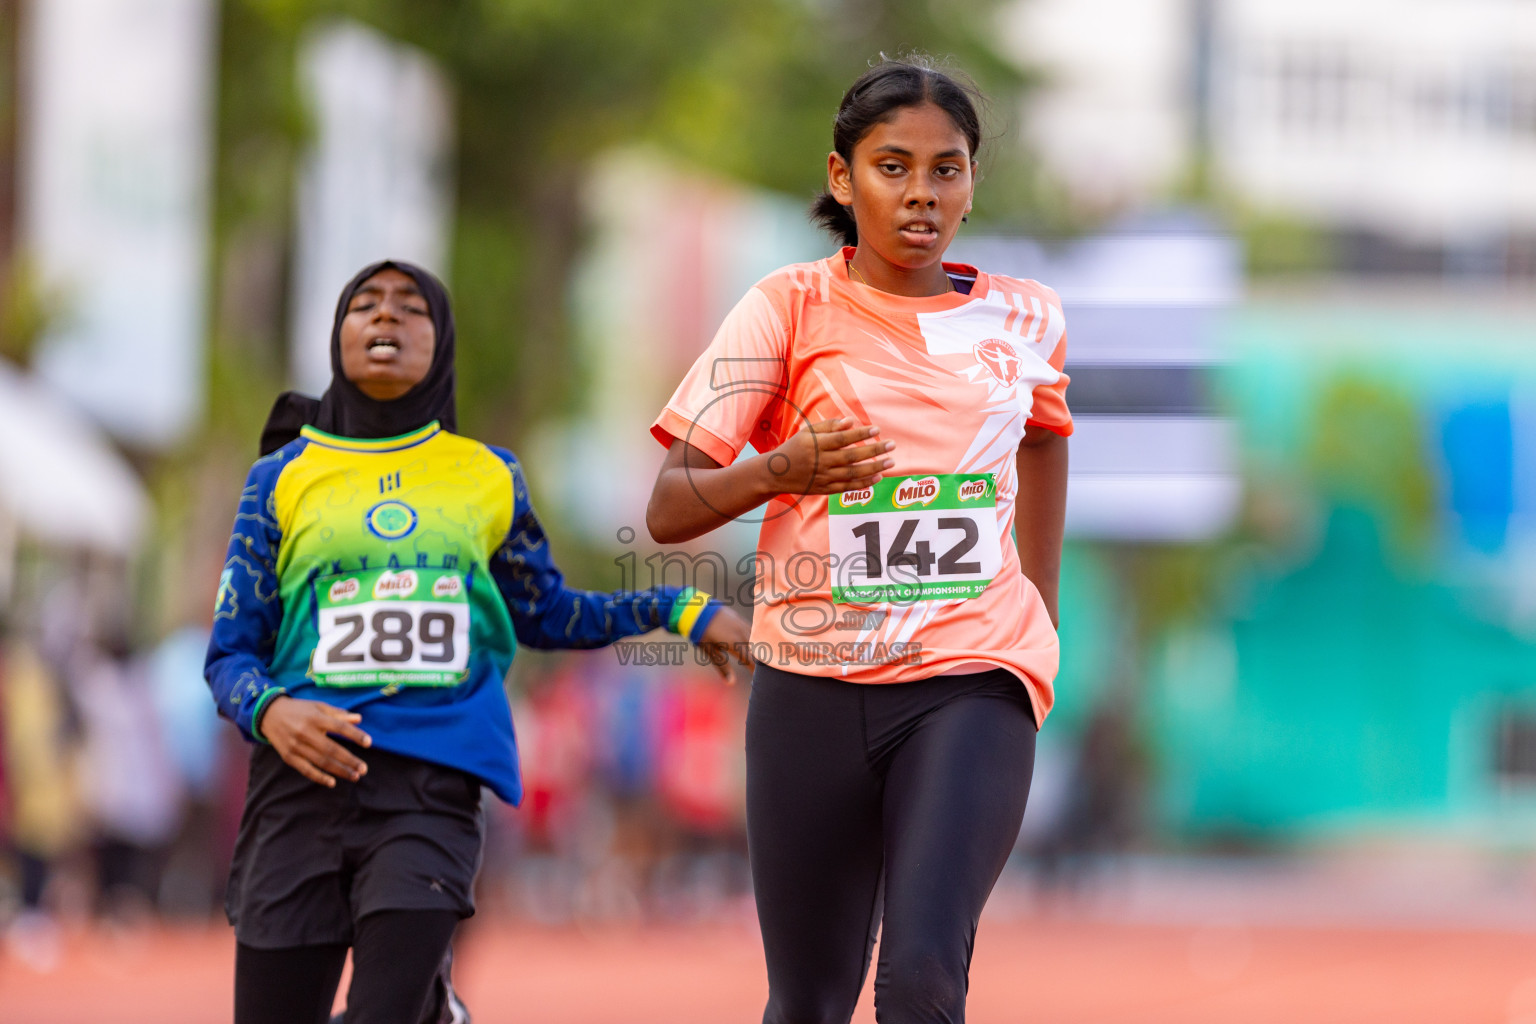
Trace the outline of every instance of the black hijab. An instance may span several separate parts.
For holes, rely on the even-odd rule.
[[[336,308],[330,344],[332,382],[319,400],[291,390],[278,395],[260,438],[260,451],[263,457],[298,437],[304,424],[334,435],[353,438],[384,438],[409,433],[437,419],[445,430],[456,430],[455,379],[455,329],[447,289],[432,273],[405,261],[383,260],[361,269],[343,290]],[[432,362],[425,377],[401,397],[383,402],[366,396],[343,373],[339,334],[351,300],[366,280],[386,269],[396,269],[413,279],[426,302],[434,326],[435,342]]]

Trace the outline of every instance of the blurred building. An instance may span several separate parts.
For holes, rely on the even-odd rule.
[[[1023,122],[1028,142],[1076,202],[1095,212],[1134,209],[1163,194],[1188,170],[1195,138],[1192,70],[1195,66],[1190,0],[1019,0],[1004,11],[1002,43],[1020,62],[1037,70],[1043,81],[1031,94]]]
[[[1035,95],[1027,121],[1034,146],[1071,195],[1091,211],[1134,209],[1198,182],[1259,211],[1323,225],[1339,232],[1346,269],[1530,275],[1536,272],[1536,9],[1523,0],[1296,0],[1023,0],[1006,21],[1014,53],[1043,67],[1047,85]]]
[[[1228,0],[1212,6],[1209,112],[1211,156],[1219,179],[1261,205],[1424,243],[1461,247],[1512,235],[1536,237],[1536,9],[1522,0],[1376,0],[1349,3]]]

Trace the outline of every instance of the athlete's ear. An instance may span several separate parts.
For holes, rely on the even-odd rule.
[[[828,191],[842,205],[851,206],[853,202],[850,167],[840,154],[834,151],[828,154]]]

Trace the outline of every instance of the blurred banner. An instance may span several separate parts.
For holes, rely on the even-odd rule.
[[[315,132],[300,183],[291,348],[294,384],[316,395],[330,382],[329,339],[336,298],[344,284],[366,263],[386,258],[410,259],[445,277],[451,214],[450,167],[453,139],[451,90],[443,74],[426,55],[355,23],[342,22],[318,30],[305,41],[298,58],[302,84],[310,102]]]
[[[28,5],[27,65],[21,170],[21,234],[24,251],[37,260],[48,288],[59,291],[64,311],[39,350],[37,370],[126,443],[152,449],[175,443],[198,419],[203,394],[201,345],[207,255],[209,135],[216,0],[48,0]]]
[[[1236,523],[1242,492],[1233,422],[1216,408],[1211,378],[1228,354],[1219,333],[1224,316],[1242,297],[1241,253],[1237,242],[1195,214],[1146,218],[1113,231],[1050,247],[1028,238],[963,237],[956,240],[949,257],[1000,274],[1046,282],[1058,291],[1067,317],[1069,396],[1074,422],[1066,527],[1071,538],[1117,541],[1192,542],[1220,537]]]

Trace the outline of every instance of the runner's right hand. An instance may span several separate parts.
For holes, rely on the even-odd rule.
[[[750,625],[730,607],[720,609],[709,623],[698,645],[718,673],[727,684],[733,684],[731,660],[735,659],[749,674],[755,665],[750,645]]]
[[[852,418],[828,419],[807,426],[768,454],[766,465],[776,491],[786,494],[835,494],[870,486],[895,463],[884,455],[895,448],[894,442],[878,440],[878,426],[856,426]]]
[[[312,781],[333,789],[338,775],[356,783],[367,771],[366,763],[329,737],[335,735],[344,737],[363,747],[371,747],[371,738],[356,725],[362,716],[318,701],[303,700],[281,695],[272,700],[263,711],[257,727],[286,763]]]

